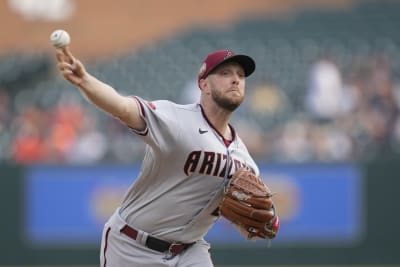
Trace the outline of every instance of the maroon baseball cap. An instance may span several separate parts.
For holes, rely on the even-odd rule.
[[[207,55],[200,68],[198,76],[198,83],[200,88],[200,80],[205,78],[215,69],[219,66],[224,63],[231,62],[235,62],[239,64],[243,67],[245,73],[245,77],[247,77],[253,73],[255,69],[255,61],[250,57],[246,55],[238,55],[233,52],[229,50],[217,50]]]

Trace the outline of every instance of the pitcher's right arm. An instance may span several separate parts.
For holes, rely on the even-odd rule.
[[[143,130],[146,126],[145,122],[140,114],[140,104],[134,98],[121,95],[111,86],[99,80],[87,72],[83,64],[73,56],[68,47],[64,47],[61,49],[57,49],[58,69],[65,79],[77,87],[85,98],[100,109],[119,119],[130,127],[137,130]]]

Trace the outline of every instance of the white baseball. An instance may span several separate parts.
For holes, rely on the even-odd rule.
[[[55,30],[50,36],[51,43],[52,43],[54,47],[58,48],[62,48],[70,44],[70,35],[64,30]]]

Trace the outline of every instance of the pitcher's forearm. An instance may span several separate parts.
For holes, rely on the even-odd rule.
[[[95,77],[87,73],[86,73],[78,87],[81,93],[88,101],[92,103],[100,109],[118,118],[127,124],[135,128],[141,128],[143,125],[139,115],[139,111],[137,102],[132,98],[120,95],[114,88],[107,84],[99,80]]]
[[[86,74],[82,80],[78,87],[85,98],[92,103],[102,110],[114,116],[119,117],[123,114],[124,110],[124,97],[119,94],[115,89],[108,85],[102,82],[90,74]]]
[[[130,97],[120,95],[115,89],[91,75],[87,72],[83,64],[73,56],[68,46],[64,46],[57,49],[56,56],[58,63],[57,65],[60,72],[67,81],[79,88],[81,93],[85,99],[92,103],[100,109],[108,113],[113,116],[118,118],[129,126],[134,129],[141,130],[146,127],[145,121],[141,116],[140,109],[138,101]]]

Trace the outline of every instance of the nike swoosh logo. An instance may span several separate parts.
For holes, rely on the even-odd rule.
[[[199,133],[202,134],[209,132],[207,131],[209,130],[202,130],[200,127],[199,129]]]

